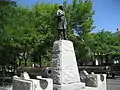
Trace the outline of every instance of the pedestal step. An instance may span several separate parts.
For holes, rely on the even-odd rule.
[[[53,90],[84,90],[85,88],[85,83],[74,83],[70,84],[66,84],[58,85],[54,84],[53,87],[54,87]]]

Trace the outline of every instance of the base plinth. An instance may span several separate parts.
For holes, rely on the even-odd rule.
[[[66,84],[60,85],[54,84],[53,87],[54,87],[53,90],[81,90],[85,88],[85,84],[83,83],[74,83],[72,84]]]

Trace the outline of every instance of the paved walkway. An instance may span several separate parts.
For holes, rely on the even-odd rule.
[[[8,86],[4,88],[2,87],[0,87],[0,90],[12,90],[12,87],[10,86]]]
[[[109,79],[107,80],[107,84],[108,90],[120,90],[120,77],[115,78],[117,79]]]

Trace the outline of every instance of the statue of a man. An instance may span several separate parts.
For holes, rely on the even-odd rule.
[[[59,39],[63,38],[62,37],[62,34],[65,40],[67,39],[66,31],[66,27],[67,23],[64,10],[63,7],[63,5],[59,5],[59,9],[57,11],[57,27]]]

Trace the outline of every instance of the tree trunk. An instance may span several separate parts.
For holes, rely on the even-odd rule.
[[[5,66],[3,64],[2,69],[2,78],[3,76],[2,81],[2,86],[4,87],[5,75]]]
[[[106,60],[105,58],[106,61],[106,65],[108,65],[108,55],[106,55]]]
[[[27,63],[26,52],[24,52],[23,57],[25,61],[24,64],[24,66],[27,66]]]
[[[39,58],[39,64],[41,68],[42,66],[41,55]]]
[[[36,67],[36,64],[34,60],[34,67]]]
[[[16,74],[16,60],[14,56],[14,74]]]
[[[100,54],[101,65],[103,65],[103,56],[104,55]]]
[[[27,59],[25,59],[25,66],[27,66]]]
[[[22,60],[19,56],[17,57],[19,60],[18,67],[22,66],[21,65],[21,62]]]
[[[96,65],[95,62],[95,52],[92,58],[93,64],[93,66]]]
[[[23,60],[19,59],[19,68],[21,65],[21,61]]]

